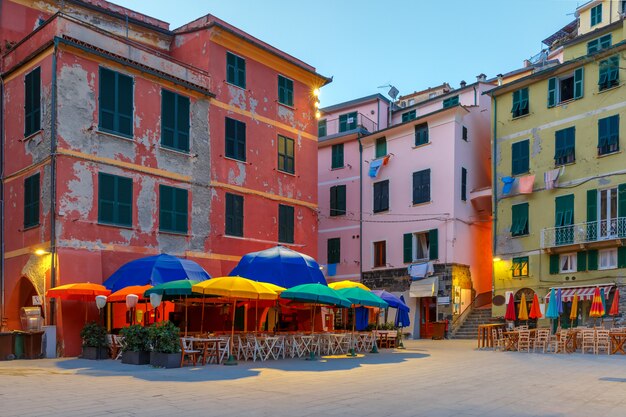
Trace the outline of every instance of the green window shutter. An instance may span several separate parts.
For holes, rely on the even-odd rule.
[[[617,267],[620,268],[626,268],[626,247],[623,246],[619,246],[617,252]]]
[[[338,144],[332,145],[331,152],[331,169],[341,168],[345,167],[344,166],[344,144]]]
[[[512,101],[513,99],[511,113],[512,113],[514,118],[519,116],[519,110],[521,102],[521,90],[518,90],[513,92]]]
[[[226,157],[246,162],[246,124],[237,120],[226,117],[225,120],[225,155]]]
[[[376,141],[375,150],[375,156],[376,158],[380,158],[387,155],[387,144],[386,139],[387,138],[383,137],[382,138],[378,138]]]
[[[189,141],[190,119],[190,101],[188,97],[177,94],[177,115],[176,138],[177,138],[176,145],[177,149],[184,152],[189,152]]]
[[[462,167],[461,170],[461,198],[462,202],[467,200],[467,169]]]
[[[229,83],[245,89],[246,85],[245,60],[227,51],[227,82]]]
[[[529,140],[525,140],[519,142],[513,143],[511,148],[512,152],[512,175],[517,175],[529,172]]]
[[[549,267],[549,273],[552,274],[558,274],[559,272],[559,255],[557,254],[552,254],[551,256],[550,254]]]
[[[402,114],[402,122],[407,122],[415,119],[416,117],[416,110],[411,110],[413,111],[406,112]]]
[[[279,242],[286,243],[294,243],[294,208],[290,206],[279,205],[279,222],[278,238]]]
[[[415,126],[415,146],[423,145],[424,144],[428,143],[429,139],[428,123],[424,123],[419,125]]]
[[[188,227],[188,194],[187,190],[177,188],[163,185],[159,185],[159,228],[161,231],[181,233],[187,233]]]
[[[243,196],[226,193],[225,220],[225,235],[243,237]]]
[[[348,115],[346,114],[339,116],[339,133],[344,132],[348,130],[348,125],[347,121],[348,119]]]
[[[133,182],[131,178],[120,177],[116,177],[117,185],[117,200],[116,223],[125,226],[132,226],[133,188]]]
[[[584,93],[584,68],[582,67],[577,69],[576,69],[574,73],[574,99],[578,99],[583,97]]]
[[[336,264],[340,263],[341,259],[340,248],[340,238],[332,238],[327,240],[327,264]]]
[[[40,67],[37,67],[25,76],[25,104],[24,106],[25,116],[24,137],[29,136],[41,129],[41,90]]]
[[[596,222],[597,222],[597,189],[591,189],[587,191],[587,240],[591,241],[595,241],[597,238],[597,230],[598,226]]]
[[[389,210],[389,180],[379,181],[381,182],[374,183],[373,200],[373,212],[376,213],[383,211]]]
[[[289,106],[293,106],[293,81],[280,75],[278,77],[278,99],[279,103]]]
[[[548,80],[548,101],[547,106],[548,108],[553,107],[556,105],[556,91],[557,79],[558,78],[554,77]]]
[[[529,232],[529,207],[528,203],[522,203],[522,204],[511,205],[512,221],[511,229],[510,229],[512,236],[518,236],[527,235]]]
[[[116,132],[128,137],[132,137],[133,131],[133,78],[116,72],[117,80],[117,103]]]
[[[616,115],[598,120],[598,155],[608,154],[619,150],[619,115]]]
[[[325,137],[327,134],[327,122],[325,118],[324,120],[322,120],[318,121],[318,137]]]
[[[419,204],[429,202],[431,201],[430,173],[430,169],[414,172],[413,175],[413,204]]]
[[[29,177],[24,180],[24,229],[39,225],[40,199],[40,174],[38,173]]]
[[[587,267],[587,253],[583,251],[579,252],[577,252],[577,271],[580,272],[586,271]]]
[[[574,219],[574,195],[566,195],[555,198],[555,226],[560,228],[556,230],[555,243],[558,245],[573,243],[574,235],[574,227],[562,227],[565,226],[569,226],[573,225]]]
[[[599,51],[600,49],[600,41],[598,38],[587,43],[587,54],[590,55]]]
[[[337,186],[334,186],[330,188],[330,216],[334,216],[338,215],[337,210]]]
[[[598,5],[592,8],[590,12],[591,16],[591,26],[594,26],[602,22],[602,4],[598,4]]]
[[[433,230],[429,230],[429,259],[432,260],[437,260],[439,256],[438,255],[438,229],[431,229]]]
[[[626,218],[626,184],[618,184],[618,218]],[[618,225],[623,226],[618,228],[619,232],[619,236],[622,238],[626,237],[626,235],[623,229],[624,220],[618,220]]]
[[[341,186],[337,186],[337,208],[339,212],[339,214],[345,215],[346,213],[346,185],[339,185]]]
[[[111,224],[122,226],[132,226],[132,208],[133,204],[132,179],[100,172],[98,175],[98,223]]]
[[[587,252],[587,267],[589,271],[596,270],[598,270],[598,250],[591,250]]]
[[[161,129],[161,144],[166,147],[173,148],[175,147],[175,124],[176,119],[175,108],[175,94],[166,90],[162,90],[161,100],[162,102]]]
[[[405,233],[403,236],[403,262],[406,263],[411,263],[413,260],[413,234],[411,233]]]
[[[99,129],[104,131],[129,137],[133,136],[133,78],[105,68],[100,67],[99,72]]]
[[[278,137],[278,170],[289,173],[294,173],[295,171],[294,143],[294,140],[280,135]]]

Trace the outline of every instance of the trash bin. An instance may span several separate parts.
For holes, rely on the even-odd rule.
[[[38,359],[42,357],[42,342],[44,331],[33,331],[29,332],[24,332],[24,359]]]
[[[24,333],[26,332],[19,331],[15,331],[13,332],[14,340],[14,354],[16,359],[22,359],[24,356]]]
[[[445,335],[446,326],[446,322],[444,321],[440,321],[442,322],[436,322],[432,324],[432,339],[435,340],[439,340],[444,339]]]
[[[14,337],[13,333],[9,332],[0,332],[0,360],[8,360],[14,358]]]

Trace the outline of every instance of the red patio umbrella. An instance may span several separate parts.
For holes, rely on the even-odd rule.
[[[537,319],[542,318],[542,314],[540,308],[538,297],[536,293],[535,292],[533,299],[532,304],[530,309],[529,318],[533,319]]]
[[[509,297],[509,301],[507,307],[505,315],[505,320],[514,321],[516,320],[516,315],[513,294],[511,293]]]
[[[614,316],[618,315],[619,313],[619,289],[616,288],[612,304],[610,308],[609,315]]]

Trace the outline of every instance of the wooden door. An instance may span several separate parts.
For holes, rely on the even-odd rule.
[[[420,332],[420,337],[425,339],[432,337],[433,329],[433,323],[437,321],[437,310],[436,297],[422,297],[420,300],[420,311],[421,315]]]

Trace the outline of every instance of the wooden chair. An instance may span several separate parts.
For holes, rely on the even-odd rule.
[[[493,350],[494,352],[498,350],[504,351],[505,347],[505,340],[501,333],[501,331],[499,335],[498,329],[494,328],[491,329],[493,341]]]
[[[530,352],[531,344],[530,335],[530,331],[526,330],[521,330],[520,332],[519,330],[518,347],[518,351],[527,350],[525,351]]]
[[[599,354],[601,351],[606,353],[607,355],[610,354],[611,341],[610,338],[610,332],[607,330],[597,330],[595,340],[595,354]]]
[[[580,333],[582,333],[582,340],[581,351],[583,354],[587,351],[589,351],[593,353],[595,353],[595,331],[593,330],[584,330]]]
[[[396,348],[397,341],[398,335],[398,331],[394,331],[389,331],[387,334],[387,347],[390,348]]]
[[[544,354],[549,346],[550,338],[550,329],[538,329],[536,338],[533,343],[533,353],[538,349],[536,348],[541,348]]]
[[[198,362],[198,355],[202,352],[193,348],[193,344],[192,340],[182,337],[184,338],[180,338],[181,352],[181,363],[180,367],[184,367],[185,359],[186,357],[188,361],[191,360],[193,366]]]

